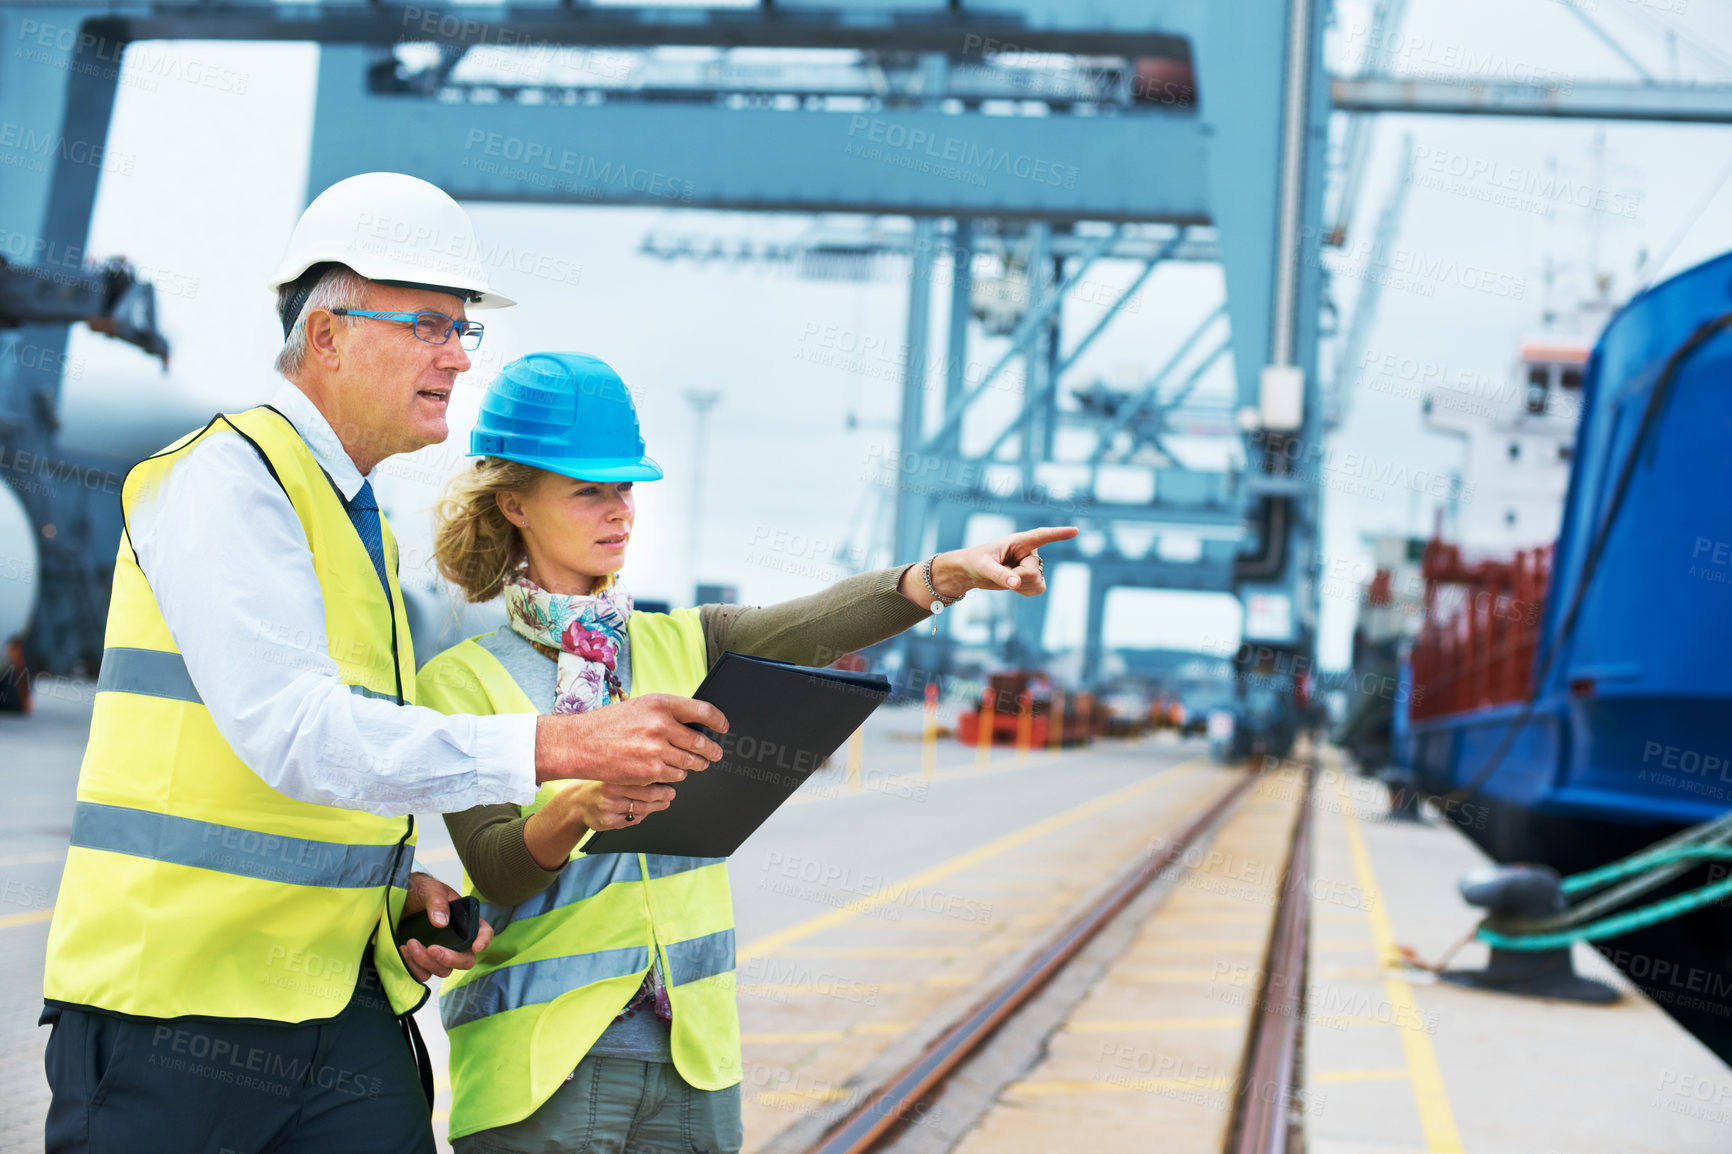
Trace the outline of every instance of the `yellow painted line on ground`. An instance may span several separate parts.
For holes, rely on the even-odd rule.
[[[823,931],[843,925],[866,911],[894,902],[912,892],[1115,807],[1190,777],[1206,759],[1198,758],[1152,778],[1125,787],[1014,832],[843,906],[753,941],[738,951],[739,958],[765,955]]]
[[[1382,1018],[1372,1015],[1346,1015],[1323,1013],[1318,1013],[1309,1018],[1314,1024],[1328,1028],[1376,1026],[1394,1026],[1398,1024],[1391,1019]]]
[[[58,850],[0,856],[0,866],[7,866],[33,864],[42,864],[63,861],[66,855],[66,850]]]
[[[1075,750],[1030,761],[1020,761],[1010,755],[1014,752],[996,747],[991,761],[985,770],[980,769],[977,761],[936,768],[933,779],[927,779],[917,772],[875,777],[871,766],[861,766],[866,780],[865,786],[851,786],[843,776],[808,779],[811,784],[796,792],[787,804],[809,804],[843,797],[858,797],[901,789],[922,787],[940,779],[964,777],[968,778],[1047,767],[1058,757],[1074,754]]]
[[[1007,924],[1013,927],[1026,928],[1037,928],[1051,924],[1057,920],[1056,914],[1027,912],[1015,915]]]
[[[1435,1050],[1428,1035],[1422,1030],[1401,1030],[1401,1039],[1422,1129],[1430,1154],[1463,1154],[1463,1147]],[[1341,821],[1361,891],[1365,896],[1378,959],[1392,963],[1397,956],[1392,929],[1351,797],[1345,787],[1345,775],[1335,750],[1326,746],[1327,755],[1334,765],[1335,785]],[[1393,969],[1382,974],[1384,992],[1397,1017],[1422,1021],[1412,985]]]
[[[980,980],[985,975],[977,973],[955,973],[947,974],[939,973],[926,978],[924,984],[929,986],[946,987],[958,987],[971,985]]]
[[[31,911],[14,915],[0,916],[0,927],[6,927],[45,922],[51,919],[53,911],[50,907],[49,909]]]
[[[852,1091],[841,1087],[826,1088],[797,1091],[771,1091],[755,1095],[752,1100],[757,1103],[769,1105],[804,1103],[814,1101],[835,1101],[848,1096]]]
[[[1029,1097],[1060,1094],[1131,1092],[1149,1092],[1167,1090],[1225,1091],[1231,1087],[1231,1080],[1222,1078],[1198,1079],[1140,1079],[1127,1078],[1094,1081],[1061,1080],[1015,1082],[1004,1091],[1010,1095]]]
[[[1404,1068],[1370,1068],[1323,1071],[1310,1075],[1309,1082],[1316,1084],[1341,1084],[1380,1081],[1404,1081],[1409,1079],[1410,1073],[1408,1069]]]
[[[1377,944],[1373,938],[1342,938],[1316,939],[1313,943],[1313,949],[1352,949],[1373,948]]]
[[[1243,1017],[1199,1017],[1190,1018],[1099,1020],[1080,1021],[1068,1023],[1064,1028],[1067,1032],[1080,1033],[1125,1033],[1176,1030],[1225,1029],[1241,1027],[1246,1023]]]

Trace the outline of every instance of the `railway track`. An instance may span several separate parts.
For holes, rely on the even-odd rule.
[[[1003,1073],[971,1072],[972,1065],[993,1060],[987,1051],[1006,1037],[1024,1035],[1009,1064],[1028,1067],[1086,989],[1098,981],[1108,957],[1084,957],[1093,942],[1097,956],[1122,949],[1122,940],[1101,948],[1111,926],[1121,940],[1165,901],[1166,892],[1148,893],[1157,881],[1169,886],[1205,857],[1215,836],[1268,778],[1248,771],[1152,853],[1140,857],[1085,907],[1025,955],[1024,961],[938,1034],[907,1065],[869,1086],[852,1087],[851,1105],[809,1149],[810,1154],[893,1154],[955,1148],[1005,1096],[978,1088],[1005,1082]],[[1212,1147],[1224,1154],[1275,1154],[1300,1149],[1295,1087],[1304,1007],[1310,844],[1310,790],[1316,771],[1314,758],[1302,775],[1267,933],[1249,1002],[1236,1072],[1225,1087],[1230,1112],[1218,1129],[1226,1141]],[[946,1127],[914,1126],[940,1101],[950,1103]],[[1041,1006],[1043,991],[1068,984],[1071,990],[1056,997],[1064,1007]]]

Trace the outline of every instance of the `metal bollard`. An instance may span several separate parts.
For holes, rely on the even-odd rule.
[[[996,698],[996,691],[989,687],[983,691],[977,715],[979,720],[977,728],[977,768],[982,770],[987,769],[994,733]]]
[[[862,788],[862,771],[864,736],[864,729],[863,725],[855,730],[849,739],[848,760],[848,786],[851,792],[859,792]]]
[[[1029,759],[1032,741],[1033,721],[1033,702],[1032,693],[1026,691],[1018,696],[1019,712],[1016,739],[1017,763],[1026,763]]]
[[[1063,745],[1065,694],[1056,688],[1052,692],[1052,696],[1049,711],[1047,736],[1049,749],[1055,751],[1060,750]]]
[[[934,779],[936,774],[937,735],[938,727],[937,717],[938,685],[930,682],[925,686],[922,764],[922,778],[929,781]]]

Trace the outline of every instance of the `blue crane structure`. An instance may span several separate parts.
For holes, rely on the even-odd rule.
[[[1322,436],[1326,412],[1318,371],[1324,245],[1341,242],[1365,154],[1363,126],[1350,117],[1346,182],[1324,227],[1323,155],[1331,109],[1732,122],[1732,89],[1654,83],[1450,85],[1387,75],[1389,53],[1373,50],[1361,75],[1330,80],[1320,68],[1325,0],[877,0],[638,8],[555,0],[429,5],[330,0],[295,3],[71,0],[1,6],[0,119],[24,158],[0,180],[0,252],[32,280],[91,283],[85,244],[126,47],[150,39],[302,40],[322,45],[307,195],[359,170],[392,169],[425,177],[465,200],[907,216],[913,222],[898,461],[916,461],[915,484],[897,482],[887,547],[900,558],[959,543],[970,515],[1000,513],[1022,524],[1064,518],[1092,528],[1101,547],[1065,546],[1049,556],[1085,563],[1091,576],[1083,680],[1099,678],[1107,594],[1123,586],[1233,593],[1250,607],[1238,671],[1284,692],[1310,658],[1316,621],[1318,482],[1293,471],[1294,449]],[[39,530],[40,595],[28,637],[31,667],[65,672],[99,666],[112,545],[121,527],[113,471],[56,446],[57,406],[68,328],[51,308],[11,315],[0,283],[0,470]],[[1221,310],[1179,349],[1207,348],[1200,362],[1173,358],[1139,393],[1063,392],[1060,379],[1124,302],[1165,261],[1218,259],[1227,293]],[[1027,298],[991,375],[1016,367],[1023,379],[1021,412],[996,431],[980,419],[981,381],[968,380],[967,253],[983,229],[1022,237],[1028,274]],[[1244,465],[1219,472],[1186,468],[1162,441],[1207,366],[1230,360],[1233,419]],[[1094,259],[1138,259],[1138,280],[1091,330],[1069,344],[1057,325],[1063,299]],[[645,53],[628,76],[605,64],[558,77],[477,78],[464,64],[478,50],[530,58],[568,47]],[[852,50],[853,58],[768,66],[727,56],[694,64],[648,51],[667,46]],[[1058,494],[1040,479],[1064,422],[1093,428],[1087,482]],[[1110,529],[1129,524],[1202,542],[1187,560],[1121,554]],[[1100,500],[1091,480],[1104,464],[1146,465],[1148,500]],[[1043,601],[1020,602],[1008,657],[1029,663],[1040,658]],[[952,263],[949,330],[935,339],[929,318],[936,261]],[[948,636],[907,639],[910,667],[941,669]],[[1379,44],[1401,24],[1402,0],[1379,0],[1372,29]],[[929,412],[928,349],[942,343],[944,368]],[[1028,58],[1069,60],[1068,69],[1016,67]],[[1018,484],[987,486],[984,477],[1009,470]]]
[[[0,7],[8,41],[20,47],[0,62],[0,114],[45,139],[66,141],[40,170],[9,173],[0,191],[4,219],[40,264],[81,260],[101,166],[71,155],[104,142],[126,45],[152,39],[308,40],[321,44],[308,194],[356,172],[383,169],[423,176],[462,200],[909,216],[916,222],[900,441],[903,455],[1013,463],[1025,483],[1006,493],[957,479],[897,489],[893,546],[901,557],[959,542],[968,515],[998,512],[1024,525],[1054,519],[1035,467],[1050,453],[1060,374],[1080,346],[1061,348],[1052,318],[1081,266],[1148,225],[1169,231],[1146,255],[1144,276],[1204,233],[1223,269],[1237,417],[1248,446],[1243,474],[1193,475],[1163,467],[1148,501],[1109,501],[1074,493],[1075,519],[1102,531],[1126,522],[1201,535],[1205,545],[1194,562],[1120,556],[1111,544],[1090,556],[1091,676],[1099,667],[1099,625],[1108,591],[1121,586],[1215,590],[1278,605],[1249,639],[1289,655],[1309,654],[1315,619],[1316,484],[1288,475],[1284,441],[1305,439],[1319,418],[1316,362],[1321,271],[1316,255],[1329,94],[1319,65],[1323,6],[1310,0],[1163,0],[1016,0],[979,6],[944,0],[646,9],[535,2],[436,6],[336,2],[288,4],[119,2]],[[1013,335],[1011,353],[1031,368],[1020,418],[995,439],[972,419],[980,383],[964,381],[966,327],[952,323],[940,418],[926,414],[927,313],[934,261],[979,221],[1018,222],[1041,247],[1033,267],[1060,266]],[[739,68],[684,76],[671,65],[661,83],[610,84],[604,75],[563,84],[463,85],[461,61],[472,48],[653,48],[668,46],[857,49],[870,64],[790,70],[765,80]],[[101,657],[101,615],[88,612],[104,582],[116,521],[92,515],[73,525],[56,490],[20,492],[37,525],[63,524],[43,545],[43,590],[30,638],[39,664],[94,663]],[[54,368],[0,356],[0,445],[51,459],[58,378]],[[1111,462],[1155,435],[1158,393],[1121,405],[1091,459]],[[997,63],[1005,53],[1064,54],[1082,65],[1046,88]],[[0,333],[64,350],[64,326]],[[1037,614],[1016,630],[1026,651],[1040,646]],[[433,47],[414,68],[396,48],[410,42]]]

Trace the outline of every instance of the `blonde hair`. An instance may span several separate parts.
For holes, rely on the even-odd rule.
[[[460,472],[450,481],[434,513],[434,557],[440,574],[461,591],[468,602],[487,602],[500,594],[508,576],[527,560],[521,530],[507,519],[498,504],[497,493],[529,491],[544,472],[537,467],[490,456],[477,459],[472,468]]]

